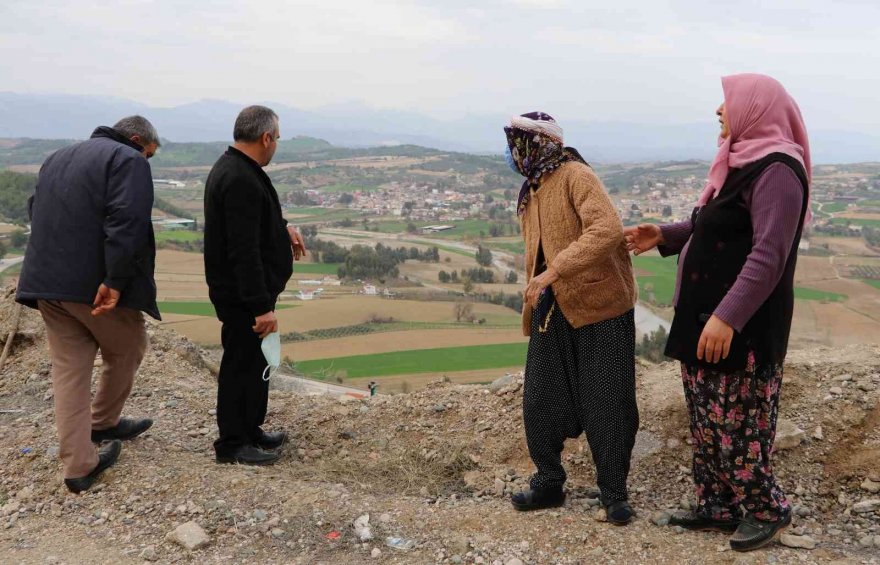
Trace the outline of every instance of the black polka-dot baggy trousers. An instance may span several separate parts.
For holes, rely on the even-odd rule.
[[[615,318],[573,329],[557,304],[533,313],[525,373],[523,407],[525,430],[529,453],[537,469],[530,482],[531,489],[560,488],[567,478],[561,462],[561,454],[566,438],[575,438],[585,433],[596,468],[597,481],[603,504],[627,499],[627,480],[632,452],[639,423],[635,386],[635,327],[633,310]],[[543,300],[553,301],[552,293],[548,290]]]

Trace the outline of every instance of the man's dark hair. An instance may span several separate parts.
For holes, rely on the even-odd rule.
[[[136,135],[140,137],[142,147],[154,143],[158,146],[161,145],[158,134],[154,126],[145,118],[139,115],[134,115],[120,119],[112,128],[128,139]]]
[[[257,142],[262,138],[263,134],[268,133],[274,135],[277,129],[278,123],[278,117],[276,113],[268,107],[258,105],[254,105],[245,108],[240,112],[235,122],[233,134],[233,139],[237,142]]]

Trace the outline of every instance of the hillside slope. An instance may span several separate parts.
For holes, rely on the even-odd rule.
[[[801,443],[777,455],[777,471],[797,510],[795,533],[809,535],[819,546],[811,551],[774,545],[754,555],[732,554],[723,535],[684,533],[662,525],[661,511],[688,503],[691,496],[686,418],[678,373],[674,364],[639,367],[639,397],[642,423],[631,475],[632,501],[640,516],[629,528],[614,528],[597,513],[590,458],[583,441],[570,441],[564,457],[570,474],[569,502],[560,510],[519,515],[507,503],[508,493],[523,487],[531,470],[521,421],[521,377],[511,377],[489,387],[438,383],[419,393],[359,400],[273,391],[267,427],[288,429],[294,437],[281,463],[268,469],[215,465],[212,454],[214,381],[195,346],[174,333],[151,325],[151,347],[125,412],[155,417],[156,424],[146,436],[126,444],[119,462],[97,487],[81,495],[70,495],[62,485],[54,427],[46,343],[39,315],[25,308],[9,362],[0,372],[0,562],[18,563],[264,563],[329,564],[390,563],[771,563],[877,563],[880,547],[880,509],[861,511],[880,495],[870,492],[880,477],[880,346],[793,352],[782,392],[782,419],[806,431]],[[211,538],[207,547],[188,552],[165,537],[180,524],[195,521]],[[0,335],[6,340],[14,307],[7,290],[0,302]],[[351,523],[367,513],[373,540],[359,541]],[[389,536],[413,541],[415,547],[405,551],[387,546]]]

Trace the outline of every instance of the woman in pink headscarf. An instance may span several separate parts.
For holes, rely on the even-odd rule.
[[[658,246],[662,255],[679,254],[678,280],[674,302],[675,313],[665,354],[681,361],[693,443],[693,474],[698,501],[695,511],[674,515],[669,523],[690,529],[732,532],[731,547],[742,552],[762,547],[791,522],[791,508],[773,473],[771,462],[780,388],[794,305],[793,282],[798,246],[805,221],[809,220],[810,155],[806,129],[797,104],[778,81],[764,75],[742,74],[722,78],[724,102],[717,110],[721,127],[718,152],[710,168],[708,182],[689,221],[662,226],[644,225],[624,230],[629,250],[639,254]]]

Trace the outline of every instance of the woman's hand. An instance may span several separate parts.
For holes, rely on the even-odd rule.
[[[700,337],[697,350],[697,358],[702,361],[705,357],[706,362],[717,363],[722,359],[726,359],[728,357],[734,332],[733,328],[725,322],[713,314],[706,324]]]
[[[624,233],[627,251],[631,251],[636,255],[649,251],[664,242],[661,230],[656,224],[641,224],[635,227],[628,227],[624,228]]]
[[[541,294],[545,288],[555,282],[559,279],[559,275],[555,269],[548,267],[546,271],[530,280],[525,288],[524,295],[525,302],[533,308],[537,305]]]

